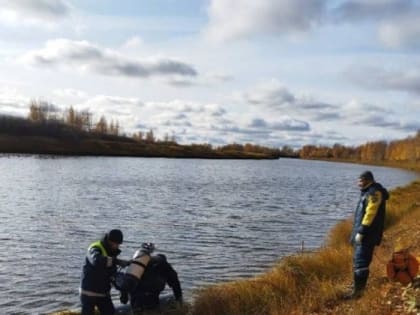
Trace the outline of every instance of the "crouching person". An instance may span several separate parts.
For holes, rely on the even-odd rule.
[[[91,244],[88,249],[83,267],[80,291],[80,295],[82,308],[81,315],[93,315],[97,306],[100,315],[113,315],[115,310],[110,294],[111,287],[111,283],[117,271],[117,266],[124,267],[128,265],[128,261],[121,260],[116,257],[121,253],[119,247],[123,240],[123,235],[121,231],[117,229],[113,229],[106,233],[102,239]]]
[[[152,256],[142,277],[135,288],[129,291],[131,307],[135,313],[144,311],[145,310],[152,310],[167,307],[171,305],[180,304],[182,303],[182,290],[177,273],[168,262],[165,256],[161,254],[156,254],[158,255]],[[165,287],[167,283],[173,292],[173,296],[160,296]]]
[[[410,254],[408,246],[404,246],[401,244],[397,244],[392,255],[392,259],[387,263],[387,275],[389,280],[399,282],[404,285],[407,285],[411,283],[417,275],[419,267],[419,263],[416,258],[416,257]]]
[[[122,300],[123,304],[127,304],[123,302],[126,300],[125,296],[128,296],[128,292],[133,291],[142,277],[149,262],[152,254],[155,248],[153,243],[142,243],[141,249],[137,250],[133,256],[132,260],[128,261],[128,268],[124,271],[117,274],[115,283],[117,288],[121,291]]]

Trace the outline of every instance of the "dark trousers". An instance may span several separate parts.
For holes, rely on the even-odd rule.
[[[80,296],[81,299],[81,303],[82,307],[81,315],[94,315],[95,306],[98,308],[100,315],[113,315],[115,311],[115,309],[111,299],[111,297],[94,297],[83,295]]]
[[[372,260],[375,245],[362,243],[355,245],[354,249],[353,262],[353,268],[355,285],[356,289],[363,290],[366,285],[367,280],[369,275],[369,266]]]

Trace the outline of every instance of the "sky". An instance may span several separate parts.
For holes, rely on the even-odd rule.
[[[357,145],[372,141],[401,139],[415,134],[420,127],[420,0],[130,0],[0,0],[0,114],[27,117],[30,100],[48,102],[63,111],[71,106],[78,110],[90,110],[96,120],[103,114],[108,120],[118,120],[124,134],[152,130],[158,137],[173,136],[180,143],[209,143],[215,146],[231,143],[251,143],[275,147],[290,146],[296,149],[306,144],[323,145]]]

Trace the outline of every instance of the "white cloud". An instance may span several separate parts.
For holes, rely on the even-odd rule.
[[[326,1],[324,0],[295,0],[291,1],[287,0],[233,0],[229,1],[223,0],[212,0],[208,9],[208,13],[210,21],[205,33],[212,39],[221,41],[246,37],[266,33],[276,35],[286,34],[290,32],[303,32],[309,30],[315,25],[319,24],[322,18]]]
[[[26,116],[28,112],[28,106],[30,99],[23,95],[21,95],[17,89],[5,86],[0,88],[0,114],[22,116]]]
[[[50,27],[61,20],[70,16],[72,9],[68,2],[64,0],[15,0],[11,1],[7,0],[0,0],[0,23],[18,26],[21,25],[32,25]]]
[[[385,22],[380,26],[379,31],[379,37],[382,42],[388,47],[392,48],[413,47],[420,47],[420,26],[419,19],[420,13],[418,10],[417,12],[408,14],[398,18]]]
[[[67,98],[73,99],[82,100],[88,97],[87,93],[84,91],[78,90],[70,88],[66,88],[64,89],[57,89],[52,91],[52,95],[56,97],[64,98],[69,99]]]
[[[104,49],[87,41],[76,41],[65,39],[48,40],[44,49],[29,52],[21,58],[24,63],[36,66],[48,67],[61,66],[75,68],[93,73],[109,76],[120,76],[132,78],[145,78],[153,76],[170,76],[175,75],[193,77],[198,75],[197,71],[189,64],[172,59],[159,58],[144,60],[131,59],[119,54],[116,52],[108,49]]]
[[[123,44],[123,49],[136,50],[140,49],[144,44],[144,42],[142,38],[138,36],[134,36],[130,38]]]

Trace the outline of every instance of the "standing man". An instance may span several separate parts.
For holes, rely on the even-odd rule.
[[[351,243],[354,247],[353,262],[353,273],[354,279],[352,292],[344,297],[348,299],[355,299],[360,297],[365,289],[369,274],[369,266],[372,260],[374,248],[380,244],[382,237],[384,227],[386,206],[386,201],[389,197],[388,191],[379,183],[375,182],[374,177],[371,171],[365,171],[359,177],[358,185],[361,191],[360,198],[355,212],[352,232],[351,237]]]
[[[121,231],[117,229],[113,229],[104,235],[102,239],[91,244],[88,249],[83,268],[81,283],[80,294],[82,308],[81,315],[94,315],[95,306],[98,308],[101,315],[113,315],[115,310],[110,296],[111,284],[112,279],[115,275],[117,270],[116,265],[127,266],[128,262],[117,258],[121,251],[119,247],[123,240],[123,235]]]

